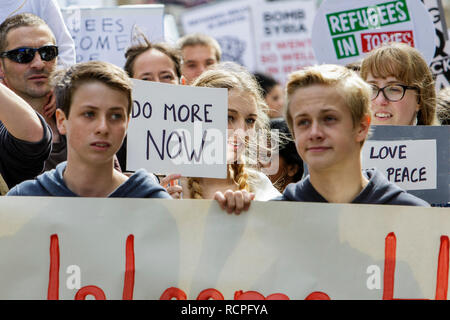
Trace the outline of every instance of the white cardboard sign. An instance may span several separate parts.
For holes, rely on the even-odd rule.
[[[255,46],[253,34],[253,25],[251,19],[251,12],[249,3],[242,1],[228,1],[226,2],[214,4],[192,9],[187,11],[181,15],[181,19],[185,35],[187,34],[198,32],[214,37],[219,43],[221,47],[223,61],[232,61],[244,66],[251,70],[255,70]]]
[[[418,0],[343,0],[339,1],[329,0],[324,0],[319,8],[314,21],[312,36],[314,51],[319,63],[330,63],[344,65],[360,59],[368,52],[386,42],[404,42],[416,48],[421,52],[428,63],[432,61],[435,50],[434,26],[426,7]]]
[[[70,7],[61,9],[65,22],[74,40],[76,53],[77,57],[75,62],[80,62],[94,60],[100,60],[110,62],[122,68],[125,63],[125,55],[126,50],[132,43],[133,37],[135,33],[135,27],[137,27],[147,36],[150,41],[164,41],[163,21],[164,5],[148,5],[136,7],[131,6],[102,8],[76,8]]]
[[[184,176],[199,177],[226,178],[226,150],[228,99],[228,90],[221,88],[207,88],[175,85],[133,79],[133,106],[127,139],[127,170],[136,170],[142,167],[153,173],[160,174],[180,173]]]

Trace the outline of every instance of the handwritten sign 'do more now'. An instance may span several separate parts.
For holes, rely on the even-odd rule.
[[[152,41],[164,41],[163,22],[164,5],[148,5],[138,7],[126,6],[122,6],[102,8],[74,8],[70,7],[61,9],[65,22],[75,42],[76,56],[76,63],[80,62],[94,60],[100,60],[112,63],[120,67],[124,67],[125,59],[124,55],[127,48],[131,45],[136,26]]]
[[[330,204],[269,201],[265,202],[253,201],[249,211],[238,216],[225,214],[213,200],[116,199],[26,197],[26,201],[16,197],[0,197],[0,299],[42,299],[81,300],[92,296],[98,299],[191,299],[256,300],[277,297],[282,299],[301,300],[308,298],[331,299],[447,299],[450,220],[447,209],[382,205]]]
[[[227,129],[228,95],[227,89],[219,88],[207,88],[176,85],[133,79],[133,105],[127,140],[127,170],[136,170],[140,168],[159,174],[179,173],[185,176],[220,178],[226,178],[226,145]]]

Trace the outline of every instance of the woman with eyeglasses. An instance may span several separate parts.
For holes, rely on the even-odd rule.
[[[406,44],[400,43],[388,43],[371,51],[362,61],[360,75],[372,88],[371,104],[373,125],[439,125],[436,113],[436,96],[435,85],[432,74],[425,60],[418,50]]]

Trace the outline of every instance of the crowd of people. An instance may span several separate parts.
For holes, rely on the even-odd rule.
[[[450,96],[447,88],[437,94],[431,71],[419,51],[405,44],[397,43],[385,44],[366,55],[362,61],[351,66],[325,65],[310,66],[290,74],[285,88],[268,74],[251,72],[235,63],[221,61],[221,48],[214,38],[201,34],[190,34],[181,38],[176,45],[165,43],[152,43],[142,34],[139,41],[126,50],[123,68],[101,61],[74,63],[60,39],[64,28],[54,27],[37,13],[15,13],[5,18],[0,27],[0,191],[3,196],[61,196],[190,199],[216,199],[224,211],[238,213],[247,210],[253,200],[262,201],[273,200],[344,203],[398,204],[402,205],[429,206],[427,202],[408,193],[389,181],[378,170],[362,170],[361,149],[370,132],[371,125],[447,125]],[[228,129],[235,133],[227,137],[227,177],[223,179],[183,177],[175,173],[161,178],[143,169],[131,173],[126,170],[126,136],[132,105],[132,84],[130,78],[179,85],[228,89]],[[263,146],[272,157],[264,163],[248,161],[249,135],[256,131],[269,135],[274,128],[280,132],[276,146]],[[277,169],[269,172],[268,167]]]

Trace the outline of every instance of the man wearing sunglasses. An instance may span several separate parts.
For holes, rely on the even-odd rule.
[[[49,82],[49,76],[56,66],[58,54],[58,48],[55,42],[55,38],[51,30],[44,20],[31,13],[23,13],[7,18],[0,26],[0,76],[3,77],[4,84],[23,99],[44,118],[52,130],[53,136],[52,152],[45,164],[44,171],[55,168],[58,163],[66,160],[67,152],[65,137],[59,134],[53,112],[48,113],[54,103],[52,88]]]

